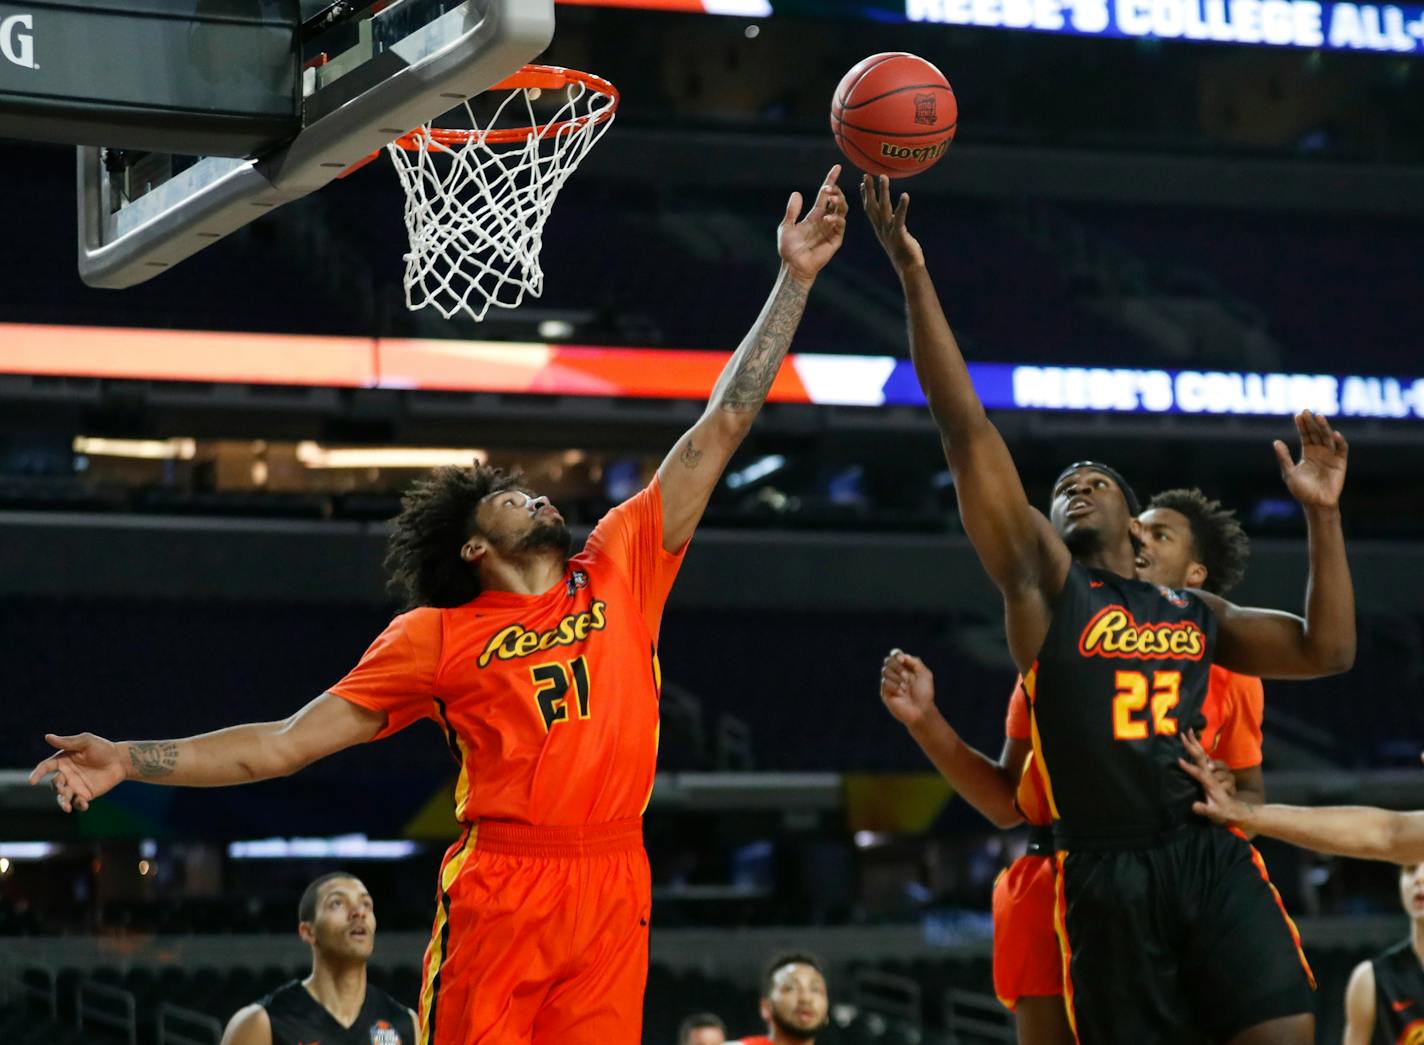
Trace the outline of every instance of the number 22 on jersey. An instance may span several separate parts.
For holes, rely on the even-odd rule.
[[[578,719],[589,719],[590,682],[586,658],[582,655],[567,662],[551,662],[532,667],[530,671],[534,687],[533,693],[546,733],[553,725],[570,719],[569,692],[572,683]]]
[[[1172,713],[1180,701],[1181,671],[1158,671],[1153,673],[1150,681],[1145,673],[1134,671],[1117,671],[1115,677],[1116,693],[1113,700],[1113,729],[1115,739],[1121,741],[1144,740],[1150,735],[1169,736],[1178,734],[1178,722]],[[1148,716],[1138,717],[1149,705],[1150,696],[1150,731]]]

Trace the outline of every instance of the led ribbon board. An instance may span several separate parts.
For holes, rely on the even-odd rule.
[[[1149,38],[1198,42],[1292,47],[1408,55],[1424,51],[1424,6],[1412,4],[1357,3],[1340,0],[858,0],[558,0],[562,3],[760,17],[779,15],[858,17],[881,22],[919,22],[1126,39]]]
[[[0,374],[216,383],[482,392],[615,398],[706,399],[730,355],[726,352],[475,341],[344,337],[0,324]],[[997,410],[1044,410],[1144,414],[1283,416],[1309,409],[1328,416],[1424,420],[1424,377],[1179,370],[969,363],[970,372],[985,406]],[[769,394],[770,401],[828,406],[923,407],[926,402],[909,360],[888,356],[801,354],[789,356]]]

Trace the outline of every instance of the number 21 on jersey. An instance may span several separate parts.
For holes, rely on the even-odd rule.
[[[1145,673],[1133,671],[1117,671],[1115,677],[1116,692],[1113,702],[1113,729],[1115,739],[1124,741],[1148,739],[1149,735],[1169,736],[1178,734],[1178,722],[1172,713],[1180,701],[1181,671],[1158,671],[1153,673],[1150,680]],[[1149,705],[1150,698],[1150,716],[1139,716]]]
[[[589,719],[590,682],[586,658],[581,655],[568,662],[551,662],[531,668],[531,678],[534,684],[534,695],[546,732],[554,725],[570,719],[569,690],[573,687],[578,719]]]

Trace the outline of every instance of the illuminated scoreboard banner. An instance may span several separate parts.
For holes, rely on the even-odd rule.
[[[701,401],[710,393],[729,357],[728,352],[555,344],[0,324],[0,374],[347,388],[371,388]],[[1286,416],[1308,409],[1331,417],[1424,420],[1424,376],[1406,377],[970,363],[970,374],[988,409],[1142,414]],[[769,392],[771,402],[843,407],[923,407],[926,401],[910,360],[891,356],[794,353],[787,358]]]
[[[995,364],[971,364],[971,373],[984,404],[991,409],[1067,410],[1099,412],[1257,416],[1288,415],[1307,409],[1328,416],[1392,419],[1424,418],[1424,379],[1306,374],[1038,366]],[[925,402],[917,384],[903,402]],[[896,373],[902,383],[906,375]]]
[[[1424,49],[1424,6],[1345,2],[1341,0],[559,0],[563,3],[759,17],[779,15],[858,17],[874,20],[958,25],[1125,39],[1157,39],[1414,55]]]

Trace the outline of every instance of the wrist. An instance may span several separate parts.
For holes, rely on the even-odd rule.
[[[1331,524],[1340,522],[1340,511],[1338,502],[1327,505],[1312,504],[1302,505],[1303,513],[1310,524]]]
[[[1236,799],[1233,803],[1232,810],[1233,810],[1232,823],[1239,829],[1248,834],[1257,834],[1258,830],[1255,821],[1259,806]]]
[[[939,711],[936,705],[932,704],[912,723],[906,723],[906,728],[913,738],[919,741],[931,738],[936,734],[944,732],[948,727],[948,723]]]
[[[895,259],[895,269],[902,283],[907,283],[912,279],[927,272],[927,266],[922,258],[909,257],[901,259]]]
[[[115,746],[117,755],[125,780],[137,780],[130,749],[130,742],[116,742]]]
[[[802,273],[788,263],[783,260],[781,268],[781,274],[783,278],[792,282],[808,291],[814,284],[817,274],[813,273],[809,275]]]

